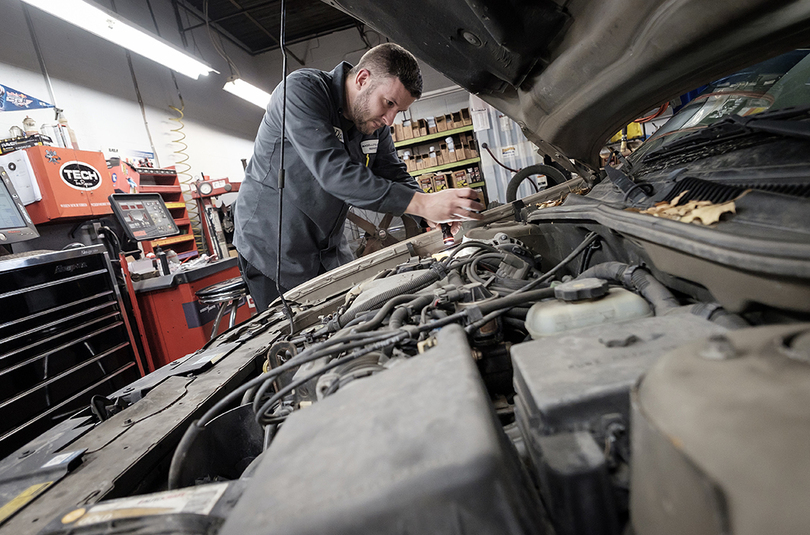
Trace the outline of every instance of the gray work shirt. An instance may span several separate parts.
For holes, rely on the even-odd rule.
[[[349,206],[402,216],[418,186],[398,157],[388,127],[384,126],[370,135],[364,135],[342,116],[345,77],[352,65],[343,62],[330,73],[308,68],[295,71],[287,77],[287,98],[285,159],[286,179],[283,194],[281,252],[281,286],[291,288],[353,259],[342,231]],[[235,227],[234,244],[244,259],[275,281],[278,232],[278,171],[280,164],[282,93],[280,84],[274,91],[258,131],[250,161],[235,204]]]

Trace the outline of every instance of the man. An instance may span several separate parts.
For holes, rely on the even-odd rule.
[[[280,287],[283,292],[353,259],[342,231],[349,205],[395,215],[411,214],[435,223],[481,218],[476,212],[484,209],[472,189],[450,189],[431,194],[423,193],[397,156],[388,127],[398,112],[406,110],[422,93],[422,78],[416,59],[400,46],[388,42],[369,50],[354,68],[345,61],[330,72],[308,69],[297,70],[287,77],[286,138],[284,150],[285,185],[282,210]],[[235,206],[235,245],[239,253],[239,264],[260,313],[278,296],[275,285],[278,239],[278,174],[281,163],[282,84],[274,90],[256,137],[253,156],[248,165]]]

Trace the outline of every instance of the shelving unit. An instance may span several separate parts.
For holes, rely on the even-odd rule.
[[[453,162],[437,166],[426,168],[411,172],[411,176],[418,176],[423,174],[439,172],[440,171],[452,169],[460,167],[465,167],[480,162],[480,157],[476,157],[474,158],[466,159],[461,161]]]
[[[145,253],[151,252],[158,247],[173,249],[181,260],[199,255],[196,243],[178,175],[174,169],[134,168],[140,178],[140,184],[139,193],[156,193],[160,194],[180,231],[179,235],[169,237],[151,241],[141,242]]]
[[[442,139],[448,136],[461,133],[470,132],[474,130],[472,125],[465,126],[431,134],[424,136],[397,141],[394,144],[396,148],[401,148],[407,146],[418,144],[437,139]]]
[[[438,165],[419,169],[409,169],[409,173],[418,180],[425,175],[457,170],[466,169],[469,182],[469,168],[475,167],[474,173],[476,181],[465,185],[480,190],[485,203],[489,201],[484,181],[480,179],[480,164],[481,158],[474,149],[465,155],[471,156],[458,161],[452,161]],[[396,140],[393,145],[398,149],[428,144],[434,141],[443,142],[445,138],[468,133],[472,135],[461,136],[461,141],[465,137],[470,137],[475,141],[474,127],[471,123],[463,126],[436,132],[411,138]],[[449,178],[441,183],[453,186],[452,182]],[[422,159],[424,163],[424,147],[422,147]],[[476,143],[470,143],[470,147],[474,147]],[[457,145],[455,155],[459,154]],[[425,176],[423,180],[429,180]],[[423,186],[427,192],[427,186]],[[443,148],[442,152],[446,154]]]

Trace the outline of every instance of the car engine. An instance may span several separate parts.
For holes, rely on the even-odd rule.
[[[334,274],[314,285],[322,294],[293,293],[289,317],[281,304],[218,337],[212,344],[174,366],[172,374],[188,377],[193,363],[209,363],[242,352],[260,369],[230,391],[208,401],[170,455],[168,492],[154,482],[139,495],[98,503],[48,526],[45,533],[171,533],[591,533],[618,534],[634,528],[640,533],[723,533],[746,517],[761,529],[736,529],[735,534],[802,525],[809,519],[798,502],[809,479],[800,445],[810,438],[804,409],[808,393],[798,385],[808,375],[808,329],[800,313],[760,309],[754,314],[708,299],[708,288],[660,270],[644,241],[586,221],[543,221],[543,210],[520,211],[520,204],[504,207],[484,225],[466,230],[464,242],[444,250],[439,237],[401,247],[398,256],[382,250],[355,271],[352,285]],[[139,514],[177,498],[184,506],[159,514]],[[773,489],[768,500],[749,491],[752,480]],[[781,316],[783,325],[754,326],[766,317]],[[584,198],[572,194],[566,204],[579,208]],[[540,201],[559,192],[542,192]],[[788,433],[790,443],[775,438]]]

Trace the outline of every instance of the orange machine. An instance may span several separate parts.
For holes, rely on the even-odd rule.
[[[29,158],[41,191],[42,199],[26,206],[27,211],[35,224],[74,218],[91,218],[111,214],[112,210],[107,197],[115,191],[103,153],[46,146],[36,146],[24,149]]]

